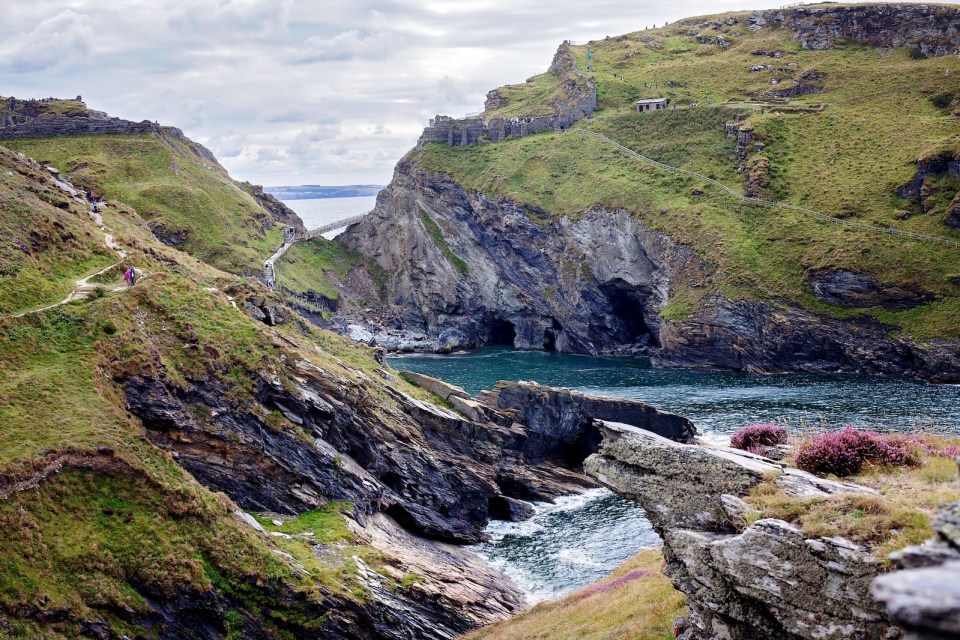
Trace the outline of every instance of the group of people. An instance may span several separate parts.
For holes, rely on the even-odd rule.
[[[89,202],[91,203],[93,212],[95,213],[99,213],[99,203],[102,201],[96,197],[90,188],[84,187],[85,194]]]
[[[128,286],[135,286],[138,275],[136,269],[131,266],[126,272],[125,270],[124,278]]]

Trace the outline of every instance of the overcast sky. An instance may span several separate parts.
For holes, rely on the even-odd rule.
[[[481,110],[486,91],[545,71],[558,45],[565,39],[581,41],[624,33],[684,17],[738,9],[776,7],[782,3],[745,0],[574,0],[6,0],[0,30],[0,95],[23,97],[72,97],[81,94],[89,107],[132,120],[154,120],[181,128],[188,136],[210,147],[235,178],[267,185],[387,183],[397,160],[412,147],[429,118],[438,113],[460,115]]]

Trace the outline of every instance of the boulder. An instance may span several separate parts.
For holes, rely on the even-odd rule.
[[[874,581],[873,594],[880,601],[885,603],[893,620],[905,630],[907,640],[943,640],[960,637],[960,501],[943,507],[933,523],[935,536],[921,547],[911,547],[892,555],[891,559],[901,570],[881,576]]]
[[[675,442],[629,425],[602,422],[600,450],[585,461],[584,470],[617,493],[640,502],[664,543],[665,573],[685,596],[691,613],[678,629],[683,640],[755,640],[762,637],[781,640],[848,640],[896,638],[884,607],[870,596],[870,584],[882,570],[882,563],[861,547],[841,538],[806,538],[795,525],[776,519],[758,519],[759,512],[742,499],[755,485],[777,473],[800,495],[827,495],[838,492],[870,490],[847,483],[824,481],[760,456],[733,449]]]

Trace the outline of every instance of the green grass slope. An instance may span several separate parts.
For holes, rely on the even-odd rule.
[[[74,201],[54,185],[49,174],[21,159],[9,149],[0,148],[0,260],[0,315],[27,310],[35,306],[55,303],[72,290],[76,279],[91,274],[117,261],[114,253],[108,250],[93,227],[85,206]]]
[[[642,552],[624,563],[609,577],[559,600],[543,603],[502,623],[486,627],[465,636],[466,640],[610,640],[618,639],[647,640],[668,640],[674,637],[673,621],[685,614],[684,598],[660,571],[663,563],[663,556],[660,548]]]
[[[356,556],[376,571],[385,556],[348,532],[343,513],[349,507],[334,503],[271,530],[315,533],[310,542],[263,536],[233,515],[237,507],[225,496],[206,489],[164,452],[147,441],[143,424],[127,411],[123,383],[128,376],[154,375],[181,389],[198,380],[218,380],[227,391],[225,400],[247,411],[259,411],[250,398],[254,372],[289,380],[292,362],[311,362],[345,381],[369,380],[377,366],[368,350],[304,324],[271,329],[232,306],[223,290],[267,295],[258,282],[233,275],[159,242],[138,209],[112,199],[138,193],[150,176],[145,159],[120,160],[139,149],[159,164],[171,158],[151,139],[29,141],[30,153],[43,146],[105,158],[100,184],[113,186],[100,230],[83,204],[53,184],[50,173],[0,146],[0,390],[0,522],[7,532],[0,544],[0,637],[99,638],[108,628],[111,636],[156,637],[165,632],[164,615],[187,627],[206,626],[225,637],[293,638],[321,627],[330,607],[357,608],[367,594],[357,578]],[[126,266],[135,266],[145,275],[135,288],[105,289],[73,302],[39,310],[64,298],[77,279],[120,261],[96,281],[114,285]],[[124,259],[105,246],[105,232],[113,235],[128,256]],[[194,177],[179,158],[180,173],[162,179],[191,181]],[[316,545],[325,546],[330,552],[315,556]],[[209,349],[186,349],[191,344],[212,345]],[[233,189],[224,178],[223,193]],[[243,234],[242,222],[232,232]]]
[[[572,48],[581,70],[587,69],[587,49],[594,50],[594,71],[601,109],[577,126],[599,133],[660,162],[707,176],[746,196],[745,178],[751,178],[762,197],[866,224],[960,240],[960,233],[943,223],[960,181],[947,175],[929,181],[937,187],[921,201],[896,197],[897,188],[915,176],[918,161],[960,151],[960,125],[933,96],[960,97],[960,60],[953,56],[919,59],[904,48],[885,52],[853,43],[828,51],[803,51],[790,30],[771,28],[748,32],[741,13],[739,26],[722,28],[732,45],[722,48],[687,35],[693,24],[725,22],[728,15],[692,20]],[[715,268],[708,282],[680,286],[664,313],[667,318],[685,318],[710,293],[719,291],[733,299],[783,300],[838,317],[866,312],[917,339],[939,336],[960,338],[960,294],[957,265],[958,249],[820,221],[802,213],[744,203],[703,180],[658,169],[598,139],[584,136],[573,130],[463,149],[431,144],[418,151],[418,163],[430,171],[447,174],[468,189],[538,207],[552,214],[543,223],[567,215],[575,218],[595,206],[626,209],[677,241],[691,246]],[[826,304],[815,297],[804,278],[819,269],[846,269],[873,274],[880,284],[926,291],[936,299],[911,310],[851,309]],[[548,106],[537,98],[550,93],[536,82],[501,92],[516,105],[536,115]],[[734,139],[725,134],[727,122],[753,132],[742,173]],[[638,114],[631,107],[637,98],[668,97],[672,106],[666,111]],[[783,99],[769,92],[793,86],[793,79],[820,88],[820,92]],[[713,26],[699,28],[701,36],[717,36]]]
[[[74,183],[91,188],[97,194],[133,207],[158,235],[177,247],[216,267],[232,273],[259,273],[263,263],[283,242],[282,227],[216,165],[205,160],[192,152],[187,141],[171,135],[123,135],[78,136],[4,141],[7,145],[44,164],[49,164],[70,175]]]

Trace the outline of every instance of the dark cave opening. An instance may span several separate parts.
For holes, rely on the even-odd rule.
[[[545,331],[544,338],[543,348],[545,351],[552,352],[556,351],[556,345],[558,336],[563,330],[562,325],[554,318],[552,321],[552,326]]]
[[[605,284],[602,288],[608,299],[611,309],[611,314],[619,321],[620,327],[611,327],[619,329],[619,339],[622,344],[640,344],[646,346],[659,346],[658,336],[647,325],[644,315],[647,300],[651,293],[648,289],[633,286],[622,280],[617,279]]]
[[[516,331],[514,326],[511,322],[499,319],[495,319],[491,324],[489,330],[489,336],[487,344],[492,345],[501,345],[514,346],[516,337]]]

